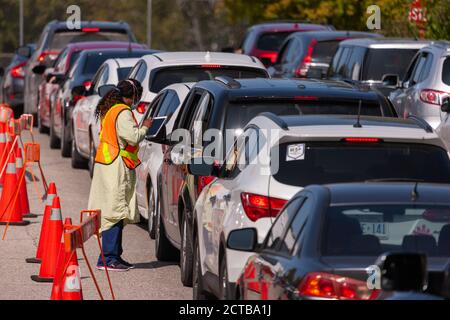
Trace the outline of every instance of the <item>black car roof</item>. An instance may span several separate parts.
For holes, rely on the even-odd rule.
[[[125,52],[129,50],[129,48],[124,47],[122,48],[109,48],[101,49],[83,50],[80,54],[80,58],[84,56],[100,54],[105,53],[110,53],[121,52],[119,53]],[[129,52],[133,53],[137,53],[150,54],[157,52],[156,50],[139,48],[139,49],[134,48]]]
[[[311,96],[337,98],[353,100],[361,99],[367,101],[367,100],[378,101],[381,95],[377,92],[368,90],[364,88],[341,81],[322,80],[306,79],[302,80],[280,79],[269,79],[257,78],[255,79],[237,79],[233,80],[233,85],[228,85],[221,81],[215,80],[201,81],[195,87],[203,88],[211,92],[216,93],[227,91],[230,100],[244,98],[292,97]]]
[[[122,21],[116,22],[94,21],[82,21],[80,22],[81,28],[88,27],[95,27],[109,29],[128,29],[130,28],[128,24],[128,23]],[[57,30],[68,29],[66,21],[56,21],[56,20],[49,23],[48,22],[48,26],[50,29]]]
[[[412,204],[429,203],[450,205],[450,185],[426,183],[420,183],[410,182],[367,182],[363,183],[354,183],[332,184],[323,186],[329,191],[331,205],[371,204],[392,203]],[[413,195],[413,190],[416,194],[415,201]]]
[[[290,35],[287,39],[290,39],[294,37],[308,39],[315,39],[320,41],[331,40],[338,38],[353,38],[357,37],[359,38],[366,37],[370,38],[377,37],[382,37],[381,35],[374,33],[354,31],[308,31],[306,32],[296,32]]]

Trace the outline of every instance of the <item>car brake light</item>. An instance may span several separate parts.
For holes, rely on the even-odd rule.
[[[379,296],[380,290],[373,290],[369,289],[366,282],[332,274],[315,272],[307,274],[299,285],[297,292],[299,296],[313,297],[342,300],[374,300]]]
[[[83,30],[81,31],[85,33],[94,32],[98,32],[101,30],[98,28],[91,28],[88,27],[80,29]]]
[[[315,101],[319,100],[319,97],[315,96],[296,96],[295,95],[294,100],[305,101]]]
[[[444,97],[450,95],[450,94],[445,92],[434,90],[429,89],[425,89],[420,91],[420,98],[423,102],[440,106]]]
[[[249,219],[254,222],[261,218],[276,217],[288,200],[273,198],[261,195],[246,193],[241,193],[241,199],[244,210]]]
[[[378,143],[382,141],[380,138],[345,138],[342,140],[346,142],[357,143]]]
[[[147,108],[149,105],[149,103],[141,102],[140,102],[137,107],[136,110],[139,114],[144,114],[146,112]]]
[[[200,66],[203,68],[214,69],[218,69],[222,68],[222,65],[214,64],[204,64]]]
[[[39,61],[37,62],[44,62],[46,59],[48,55],[52,60],[56,58],[57,57],[57,53],[55,52],[45,51],[43,52],[39,55],[39,56],[37,60]]]
[[[200,194],[204,188],[210,184],[216,178],[212,176],[200,176],[198,179],[197,188],[198,194]]]
[[[89,91],[92,84],[92,82],[90,81],[87,81],[83,82],[83,85],[87,91]]]
[[[26,62],[24,62],[12,68],[10,74],[11,72],[11,77],[16,78],[24,78],[25,75],[23,67],[26,65]]]
[[[307,75],[309,64],[312,60],[312,55],[315,47],[317,43],[317,40],[313,39],[310,43],[308,47],[307,52],[302,61],[300,64],[299,68],[295,69],[293,74],[297,77],[306,77]]]

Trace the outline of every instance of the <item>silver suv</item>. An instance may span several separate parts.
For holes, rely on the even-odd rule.
[[[433,128],[437,128],[444,118],[445,113],[441,112],[440,106],[444,97],[450,94],[450,41],[439,41],[421,49],[413,59],[403,81],[399,82],[397,89],[391,93],[389,97],[396,109],[399,116],[406,118],[409,115],[419,116],[428,122]]]

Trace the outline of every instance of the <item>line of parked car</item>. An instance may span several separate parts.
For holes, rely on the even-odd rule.
[[[36,50],[23,68],[25,80],[25,112],[37,114],[39,130],[50,134],[50,147],[62,149],[62,156],[72,156],[72,167],[93,170],[95,151],[99,143],[99,124],[94,117],[94,110],[100,98],[122,79],[130,78],[140,81],[144,89],[141,100],[134,111],[139,122],[151,117],[155,120],[140,148],[139,157],[143,164],[137,168],[137,198],[139,211],[148,223],[149,236],[154,239],[157,260],[179,260],[182,284],[193,287],[194,299],[389,299],[450,298],[450,161],[449,157],[450,143],[450,43],[383,38],[378,34],[336,30],[331,26],[302,23],[267,23],[250,28],[238,53],[210,52],[159,52],[138,44],[126,23],[83,23],[81,31],[67,31],[60,22],[52,22],[45,29]],[[380,269],[378,286],[370,286],[367,270],[375,266]],[[206,154],[214,141],[217,147],[211,155],[212,161],[206,161]],[[188,142],[179,137],[181,131],[190,137]]]

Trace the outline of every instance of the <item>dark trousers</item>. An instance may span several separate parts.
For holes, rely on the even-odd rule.
[[[123,222],[124,221],[120,221],[120,222],[116,224],[110,229],[102,232],[102,245],[106,263],[108,265],[119,261],[121,256],[123,252],[122,244]],[[97,265],[99,266],[103,266],[103,262],[100,254]]]

